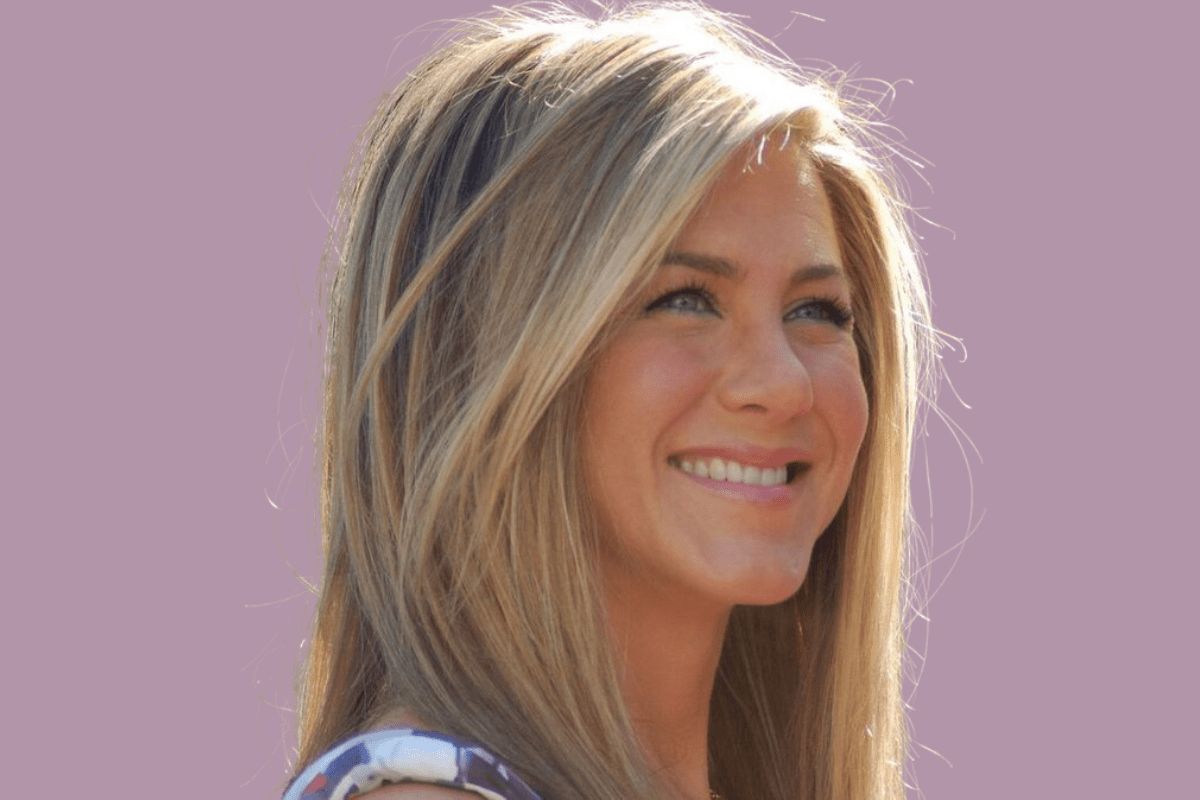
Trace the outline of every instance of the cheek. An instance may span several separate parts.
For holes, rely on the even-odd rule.
[[[613,434],[625,431],[655,429],[652,441],[656,441],[670,423],[686,409],[690,399],[703,390],[707,369],[703,348],[653,337],[627,336],[613,343],[601,356],[589,377],[585,399],[585,413],[591,427]]]
[[[619,337],[600,355],[587,380],[584,397],[584,466],[589,490],[598,509],[623,505],[631,500],[637,486],[645,486],[659,461],[665,461],[667,442],[675,424],[704,392],[705,356],[701,349],[648,337],[638,337],[627,333]]]
[[[865,388],[860,375],[856,372],[853,379],[852,388],[852,396],[847,404],[848,411],[846,423],[846,439],[852,445],[855,459],[863,441],[867,427],[870,410]]]
[[[824,389],[822,403],[835,444],[839,459],[852,465],[856,458],[866,431],[869,413],[869,406],[865,387],[862,379],[856,350],[829,359],[825,366],[823,385]]]
[[[647,338],[630,342],[622,349],[616,369],[627,386],[629,396],[653,403],[660,412],[673,405],[679,405],[679,400],[703,388],[707,367],[704,350],[695,342],[686,340],[682,342],[660,337]]]

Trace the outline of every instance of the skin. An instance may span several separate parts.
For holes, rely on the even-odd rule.
[[[601,353],[586,385],[582,464],[603,534],[602,570],[613,648],[624,667],[622,690],[650,763],[677,799],[708,800],[707,752],[708,707],[729,613],[735,604],[771,604],[783,601],[801,588],[813,546],[842,503],[866,427],[868,408],[850,322],[838,318],[837,306],[853,305],[828,201],[816,172],[797,149],[771,147],[751,170],[736,156],[672,246],[672,254],[624,312],[616,334]],[[750,489],[698,479],[679,469],[683,457],[695,461],[714,456],[770,467],[802,461],[794,480],[780,487]],[[408,784],[383,787],[363,796],[371,800],[452,800],[476,795],[432,786]],[[379,726],[424,727],[419,720],[397,712]]]
[[[843,501],[866,426],[868,410],[850,323],[836,310],[852,302],[828,200],[818,177],[800,152],[772,146],[750,170],[736,157],[675,242],[647,289],[630,303],[617,333],[601,354],[588,381],[585,398],[584,468],[603,533],[602,568],[614,647],[625,665],[623,690],[650,760],[679,798],[707,798],[707,734],[709,701],[727,619],[734,604],[776,604],[796,593],[803,581],[813,546]],[[795,480],[767,491],[702,480],[679,469],[683,460],[700,461],[716,456],[769,468],[799,461]]]

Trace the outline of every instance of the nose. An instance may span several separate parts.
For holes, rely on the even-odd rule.
[[[717,389],[717,397],[722,406],[731,412],[759,414],[768,422],[782,422],[808,412],[813,405],[813,387],[810,374],[798,350],[788,338],[780,323],[756,325],[739,331],[723,356],[723,363]]]

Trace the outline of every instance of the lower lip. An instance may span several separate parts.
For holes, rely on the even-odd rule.
[[[728,498],[757,503],[783,503],[792,500],[796,495],[799,487],[794,483],[771,486],[755,485],[705,478],[673,468],[678,474],[695,482],[709,490]]]

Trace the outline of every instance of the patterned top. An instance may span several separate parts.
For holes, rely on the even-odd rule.
[[[542,800],[513,771],[488,751],[475,744],[461,741],[442,733],[409,728],[392,728],[358,735],[343,741],[318,758],[293,780],[283,795],[283,800],[347,800],[385,784],[405,782],[428,783],[470,791],[489,800]]]

